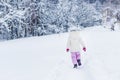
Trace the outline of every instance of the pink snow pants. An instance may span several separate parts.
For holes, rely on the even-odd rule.
[[[71,52],[71,56],[72,62],[73,64],[77,64],[77,60],[80,59],[80,52]]]

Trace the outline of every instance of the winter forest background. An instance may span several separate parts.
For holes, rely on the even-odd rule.
[[[20,38],[24,37],[39,36],[47,35],[52,34],[67,32],[71,26],[72,25],[74,25],[81,29],[88,27],[96,26],[106,24],[104,23],[110,22],[111,19],[114,18],[116,19],[116,23],[119,23],[120,26],[120,9],[119,11],[120,5],[120,0],[0,0],[0,40],[8,40]]]

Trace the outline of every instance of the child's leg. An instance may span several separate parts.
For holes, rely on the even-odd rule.
[[[76,52],[76,59],[79,60],[80,60],[80,56],[81,58],[80,53],[81,52]]]
[[[80,67],[81,65],[81,58],[79,57],[81,57],[79,52],[77,52],[76,55],[77,62]]]
[[[71,56],[72,62],[73,64],[77,64],[76,52],[71,52]]]

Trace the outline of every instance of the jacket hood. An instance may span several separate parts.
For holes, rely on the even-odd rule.
[[[80,36],[80,31],[71,31],[70,33],[70,37],[76,38]]]

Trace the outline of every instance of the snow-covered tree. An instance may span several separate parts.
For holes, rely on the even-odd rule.
[[[84,26],[84,27],[96,25],[97,24],[101,22],[99,20],[101,19],[100,14],[93,5],[88,3],[84,2],[84,0],[27,0],[10,0],[10,2],[3,4],[7,5],[8,7],[5,8],[4,7],[3,9],[6,13],[3,17],[2,15],[2,19],[0,18],[2,21],[0,27],[0,33],[1,39],[14,39],[23,37],[36,36],[46,35],[51,34],[63,32],[67,32],[69,28],[70,26],[71,28],[71,24],[75,25],[78,27]],[[2,13],[4,12],[2,11],[1,11]],[[1,10],[2,8],[0,8]],[[6,8],[7,10],[5,10]],[[5,11],[9,11],[7,12]],[[3,36],[4,34],[4,38]]]

